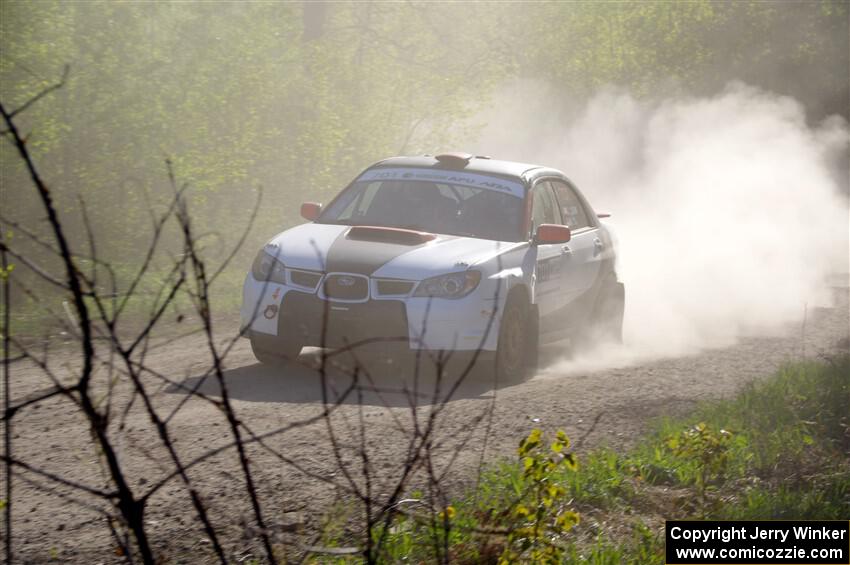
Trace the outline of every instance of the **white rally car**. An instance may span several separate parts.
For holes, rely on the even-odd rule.
[[[314,203],[302,204],[301,213],[308,222],[278,234],[260,250],[244,283],[241,324],[258,360],[267,364],[296,357],[303,346],[352,347],[370,342],[399,340],[412,349],[490,353],[500,377],[518,377],[535,367],[538,344],[565,339],[620,339],[624,304],[624,288],[617,277],[613,236],[575,186],[557,169],[455,153],[433,156],[389,158],[370,166],[325,207]]]

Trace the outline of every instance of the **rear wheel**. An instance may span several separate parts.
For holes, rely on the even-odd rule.
[[[267,365],[279,365],[288,361],[293,361],[297,359],[302,348],[301,344],[290,339],[253,337],[250,339],[252,351],[256,359],[261,363]]]
[[[531,376],[536,368],[537,360],[537,347],[536,330],[531,307],[526,298],[519,293],[514,293],[508,300],[501,318],[498,343],[495,362],[496,375],[499,381],[509,381]]]

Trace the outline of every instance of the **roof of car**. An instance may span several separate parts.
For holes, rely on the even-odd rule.
[[[402,156],[385,159],[376,163],[372,167],[400,166],[409,167],[422,167],[452,170],[462,170],[468,172],[475,172],[502,175],[514,177],[522,177],[527,173],[536,169],[544,169],[538,165],[492,159],[488,157],[474,156],[470,159],[467,165],[461,168],[456,166],[450,166],[437,160],[435,156],[429,155],[422,156]]]

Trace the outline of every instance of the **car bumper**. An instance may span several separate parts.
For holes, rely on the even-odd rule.
[[[371,341],[403,342],[411,349],[471,351],[496,351],[499,319],[494,294],[483,291],[481,287],[462,299],[444,299],[417,297],[395,298],[371,298],[367,301],[351,303],[322,299],[315,293],[306,292],[283,285],[256,281],[250,273],[245,279],[241,317],[242,335],[275,336],[297,339],[302,345],[336,347]]]

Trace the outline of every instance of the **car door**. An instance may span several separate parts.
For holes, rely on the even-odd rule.
[[[595,218],[591,217],[588,209],[573,187],[562,179],[550,179],[549,182],[553,189],[557,202],[562,222],[571,229],[571,240],[567,243],[568,250],[564,255],[563,267],[561,271],[561,311],[567,330],[574,330],[586,320],[592,309],[595,301],[594,285],[598,281],[604,247]]]
[[[562,273],[564,256],[566,252],[565,244],[536,244],[535,286],[534,294],[540,318],[540,330],[542,335],[557,330],[558,322],[558,312],[562,306]],[[532,189],[531,238],[535,234],[538,226],[542,224],[561,224],[560,212],[552,188],[546,180],[535,183]]]

